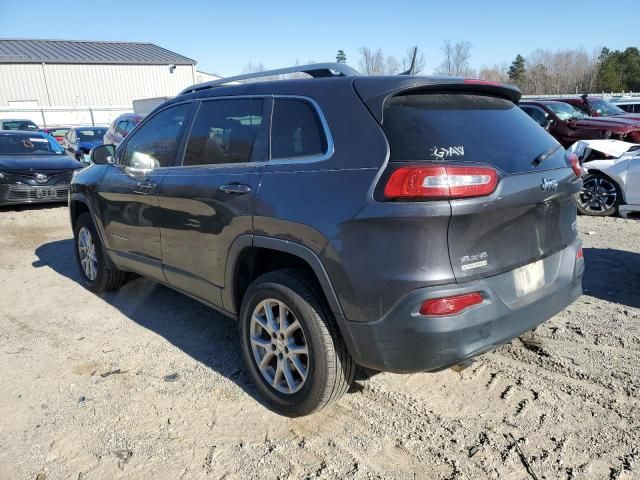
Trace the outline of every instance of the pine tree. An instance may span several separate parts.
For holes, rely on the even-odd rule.
[[[517,85],[522,85],[526,78],[526,71],[525,60],[519,53],[515,59],[512,63],[508,70],[508,76],[511,82],[515,83]]]
[[[340,49],[341,50],[338,50],[336,57],[336,62],[338,63],[345,64],[347,60],[346,54],[345,54],[344,50]]]

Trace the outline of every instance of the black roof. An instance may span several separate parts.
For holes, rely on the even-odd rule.
[[[46,63],[69,64],[99,64],[160,65],[174,64],[179,65],[196,65],[195,61],[151,43],[139,42],[55,40],[19,39],[0,39],[0,63]]]

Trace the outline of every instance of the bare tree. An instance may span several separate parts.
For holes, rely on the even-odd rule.
[[[400,62],[398,60],[395,56],[391,55],[389,55],[386,59],[386,63],[385,74],[392,75],[394,75],[400,72],[401,68]]]
[[[367,47],[361,47],[359,51],[361,56],[360,61],[360,67],[362,72],[366,75],[384,75],[386,71],[385,59],[381,49],[374,51]]]
[[[491,67],[484,66],[479,69],[477,77],[481,79],[486,80],[505,83],[509,83],[508,69],[508,65],[505,61],[499,64],[495,64]]]
[[[529,67],[523,87],[524,94],[551,94],[582,93],[592,91],[595,86],[598,66],[598,54],[595,49],[590,55],[582,49],[550,51],[550,50],[537,49],[526,58]]]
[[[436,71],[437,74],[449,76],[469,76],[471,73],[469,62],[470,57],[471,43],[466,41],[461,41],[454,43],[448,40],[443,42],[441,49],[444,55],[444,59]]]

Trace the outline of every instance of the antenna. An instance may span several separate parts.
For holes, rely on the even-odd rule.
[[[417,45],[413,48],[413,52],[410,67],[407,71],[401,73],[398,75],[414,75],[415,73],[415,63],[417,55],[418,49]]]

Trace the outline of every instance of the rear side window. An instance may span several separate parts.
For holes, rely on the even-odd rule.
[[[505,99],[481,94],[440,93],[436,94],[413,94],[396,96],[387,102],[384,112],[383,128],[388,138],[391,148],[390,159],[397,161],[464,162],[489,164],[508,173],[513,173],[544,169],[566,167],[562,149],[537,166],[531,164],[539,155],[557,146],[557,142],[545,130],[540,128],[528,115],[510,101]]]
[[[202,165],[240,163],[250,162],[253,158],[254,150],[258,136],[264,127],[263,122],[263,111],[264,99],[230,99],[209,101],[201,103],[191,130],[184,159],[183,165]]]
[[[327,142],[321,122],[315,109],[309,102],[299,99],[281,99],[275,98],[271,132],[271,159],[306,157],[310,157],[324,154],[327,149]]]

